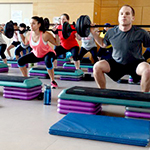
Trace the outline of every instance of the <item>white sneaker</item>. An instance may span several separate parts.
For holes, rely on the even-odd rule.
[[[6,56],[6,59],[11,60],[14,58],[8,56],[7,58]]]

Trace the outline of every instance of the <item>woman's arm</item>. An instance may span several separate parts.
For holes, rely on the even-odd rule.
[[[48,41],[54,45],[57,46],[61,45],[60,44],[60,42],[58,34],[55,34],[55,38],[51,33],[47,32],[45,32],[43,36],[44,41],[48,42],[46,41]]]
[[[77,40],[81,41],[81,36],[77,33],[75,33],[75,35],[77,39]]]
[[[20,33],[20,36],[22,40],[22,43],[25,45],[29,45],[30,32],[29,30],[26,34],[26,36],[23,35],[23,33]]]

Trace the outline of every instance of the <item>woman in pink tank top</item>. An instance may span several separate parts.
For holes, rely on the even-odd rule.
[[[56,54],[54,50],[49,46],[48,42],[49,42],[54,45],[57,46],[59,45],[59,37],[57,36],[54,37],[52,34],[46,31],[45,30],[43,18],[37,16],[33,16],[35,17],[32,17],[30,22],[31,26],[31,31],[28,31],[25,37],[22,35],[24,32],[25,31],[20,31],[20,35],[22,39],[23,44],[26,45],[30,44],[30,46],[32,49],[32,51],[28,54],[27,54],[22,57],[18,59],[18,65],[21,71],[24,76],[27,76],[27,71],[26,64],[29,63],[35,63],[41,61],[45,61],[46,69],[47,67],[48,74],[51,80],[51,86],[54,88],[58,87],[57,86],[57,84],[54,79],[54,73],[53,62],[55,58],[56,60]]]

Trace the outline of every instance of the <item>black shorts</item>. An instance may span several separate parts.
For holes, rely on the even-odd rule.
[[[15,47],[19,45],[21,43],[19,41],[15,42],[17,41],[14,41],[10,44],[12,45],[16,46]]]
[[[109,63],[110,67],[110,72],[108,73],[106,73],[112,80],[117,81],[122,77],[125,75],[131,75],[133,79],[134,82],[139,82],[139,81],[141,78],[142,77],[136,74],[136,69],[138,65],[142,62],[144,62],[144,60],[136,60],[134,63],[130,64],[123,65],[123,64],[118,63],[113,59],[108,59],[110,60],[105,60]]]

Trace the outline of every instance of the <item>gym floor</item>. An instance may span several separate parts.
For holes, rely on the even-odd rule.
[[[57,112],[57,97],[60,92],[65,88],[77,85],[77,86],[96,87],[95,81],[77,81],[79,82],[71,81],[64,81],[57,79],[59,87],[58,89],[52,89],[52,100],[51,105],[43,105],[43,101],[35,99],[30,101],[13,99],[7,99],[2,97],[3,91],[3,87],[0,87],[0,150],[93,150],[136,150],[150,150],[150,147],[142,147],[119,144],[90,140],[75,138],[66,137],[53,135],[48,134],[50,126],[51,126],[65,116]],[[113,116],[124,117],[125,106],[103,105],[103,114],[106,115]],[[140,91],[140,85],[119,84],[110,80],[107,76],[107,88],[114,89],[119,89],[133,91]],[[5,74],[20,76],[21,74],[18,68],[10,68],[8,73],[0,73]],[[51,80],[47,79],[40,79],[45,84],[49,84]]]

